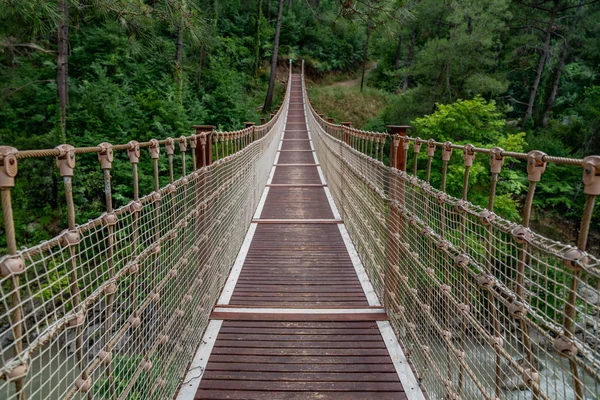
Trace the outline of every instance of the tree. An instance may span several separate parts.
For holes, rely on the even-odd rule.
[[[279,42],[280,39],[281,23],[284,0],[279,0],[278,12],[276,26],[272,58],[271,63],[270,79],[265,102],[263,107],[263,111],[266,112],[271,106],[273,98],[273,93],[275,85],[276,74],[278,58]]]

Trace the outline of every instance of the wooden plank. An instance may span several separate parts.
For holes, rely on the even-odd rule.
[[[194,400],[216,399],[249,400],[249,399],[258,400],[354,400],[372,400],[375,398],[379,400],[404,400],[408,397],[402,392],[377,392],[377,396],[374,397],[373,392],[320,392],[318,391],[308,392],[286,391],[288,392],[272,391],[249,391],[228,390],[200,390]]]
[[[387,392],[394,391],[402,392],[403,388],[399,382],[286,382],[270,381],[266,382],[258,381],[236,380],[218,380],[202,379],[202,385],[203,389],[241,390],[261,390],[284,391],[339,391],[350,392],[359,390],[376,392],[381,391]]]
[[[237,371],[213,371],[209,370],[204,374],[203,379],[218,380],[278,381],[292,382],[297,381],[304,382],[308,381],[315,382],[399,382],[397,374],[386,372],[339,373],[320,372],[322,373],[304,372],[283,373],[275,372],[259,372]]]
[[[339,219],[264,219],[253,219],[251,223],[258,223],[279,224],[339,224],[344,222]]]
[[[383,314],[364,313],[350,314],[264,314],[234,313],[228,312],[213,312],[211,315],[211,319],[247,321],[383,321],[387,320],[387,315]],[[366,301],[361,303],[365,305]]]
[[[290,372],[318,372],[322,373],[349,372],[369,373],[376,372],[391,372],[395,371],[391,363],[361,364],[363,363],[348,364],[280,364],[244,363],[215,362],[211,360],[208,364],[206,370],[209,371],[246,371],[269,372],[279,372],[283,373]]]

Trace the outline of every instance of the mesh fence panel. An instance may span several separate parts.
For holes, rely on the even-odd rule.
[[[123,207],[115,210],[37,246],[18,251],[17,258],[24,260],[24,271],[19,274],[9,274],[0,280],[0,337],[8,338],[0,351],[0,399],[93,398],[172,398],[178,388],[202,336],[212,309],[234,262],[268,178],[282,133],[288,99],[286,94],[283,106],[268,124],[238,132],[217,132],[211,145],[218,161],[184,176],[165,187]],[[10,321],[20,311],[22,318],[18,324]]]
[[[386,135],[362,131],[325,122],[312,108],[307,120],[320,162],[334,198],[366,270],[419,379],[431,399],[492,399],[496,398],[595,399],[600,395],[599,310],[600,261],[592,255],[544,237],[466,201],[451,197],[415,176],[385,165],[382,153]]]

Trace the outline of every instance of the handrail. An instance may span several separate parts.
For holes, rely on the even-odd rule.
[[[506,152],[499,148],[485,149],[360,130],[326,121],[311,105],[304,86],[305,98],[309,104],[308,122],[320,163],[335,201],[366,270],[424,387],[432,398],[522,398],[520,390],[530,390],[534,398],[594,398],[600,394],[600,341],[598,328],[600,259],[585,251],[594,203],[600,189],[600,156],[591,156],[580,160],[548,156],[540,152],[520,153]],[[587,196],[577,247],[549,239],[531,230],[529,223],[535,188],[549,162],[583,167],[584,192]],[[506,156],[527,159],[529,184],[522,223],[511,222],[494,213],[495,186]],[[469,173],[476,153],[488,154],[492,179],[488,207],[480,207],[468,202]],[[453,149],[462,149],[465,168],[462,199],[446,194],[446,176]],[[432,161],[440,147],[442,151],[441,185],[437,189],[431,185]],[[426,180],[419,179],[417,158],[423,145],[427,146]],[[411,175],[407,170],[409,143],[413,145],[415,160]],[[390,148],[390,166],[383,164],[383,149],[386,140]]]
[[[134,392],[136,397],[160,398],[173,396],[200,341],[210,313],[236,256],[268,178],[283,128],[291,86],[291,65],[283,104],[266,124],[229,132],[218,132],[209,127],[197,127],[194,135],[114,145],[103,143],[97,146],[77,148],[66,144],[53,149],[19,151],[11,147],[0,147],[0,184],[8,253],[0,259],[0,333],[3,343],[0,353],[0,397],[10,399],[43,398],[72,398],[81,394],[114,399],[126,397]],[[11,193],[18,171],[18,160],[37,157],[54,157],[64,184],[68,226],[61,234],[35,246],[19,249],[14,228]],[[77,225],[73,195],[76,155],[96,153],[103,173],[106,212],[85,224]],[[115,151],[126,151],[132,167],[133,198],[124,206],[114,209],[111,174]],[[142,148],[148,149],[153,168],[153,192],[144,195],[139,193],[138,166]],[[158,163],[162,147],[167,155],[169,184],[161,187]],[[181,153],[181,178],[174,177],[175,144]],[[192,151],[193,172],[186,172],[188,145]]]

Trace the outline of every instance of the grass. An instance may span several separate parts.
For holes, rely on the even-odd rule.
[[[365,87],[361,94],[359,84],[359,80],[353,79],[326,85],[308,82],[308,87],[309,95],[314,106],[319,112],[329,117],[333,117],[336,123],[348,121],[352,122],[353,126],[357,128],[362,128],[370,121],[378,117],[385,108],[388,102],[389,94],[377,89]]]

